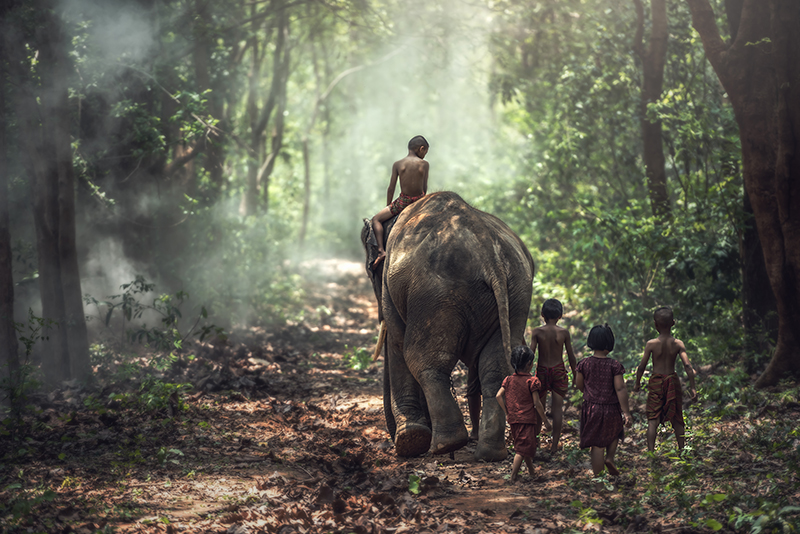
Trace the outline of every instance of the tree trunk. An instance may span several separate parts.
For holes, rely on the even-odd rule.
[[[310,164],[309,143],[307,135],[302,141],[302,150],[304,169],[304,185],[302,217],[300,234],[299,235],[299,243],[301,247],[303,245],[306,237],[310,208],[311,185],[310,180]]]
[[[662,91],[668,39],[668,25],[666,0],[651,0],[652,30],[646,51],[643,45],[644,25],[644,10],[641,0],[634,0],[637,16],[637,29],[634,41],[634,50],[642,61],[643,75],[643,82],[640,105],[640,120],[643,143],[643,156],[652,210],[655,216],[660,217],[670,214],[671,209],[666,180],[665,159],[663,147],[662,124],[660,120],[650,121],[647,116],[647,105],[659,101]]]
[[[278,55],[278,48],[276,44],[275,63],[273,71],[273,84],[276,96],[276,113],[274,126],[270,138],[270,146],[271,150],[259,172],[259,181],[263,197],[263,204],[265,213],[269,208],[269,189],[271,174],[274,168],[275,162],[283,146],[283,136],[285,124],[285,114],[287,103],[287,88],[290,69],[290,55],[291,47],[288,41],[289,33],[289,19],[285,5],[279,15],[278,30],[278,43],[282,43],[282,54]]]
[[[36,34],[30,43],[17,43],[14,52],[6,55],[16,68],[19,101],[16,105],[20,136],[26,157],[25,164],[29,176],[38,255],[39,284],[43,318],[57,323],[52,329],[45,329],[42,365],[46,379],[51,383],[70,378],[87,378],[90,372],[88,344],[77,256],[74,197],[74,176],[69,129],[70,119],[68,84],[72,75],[67,37],[48,2],[42,2],[37,9],[39,20]],[[33,74],[22,44],[27,44],[37,51],[38,62]]]
[[[18,343],[14,321],[14,291],[12,271],[12,256],[9,223],[8,184],[7,165],[6,126],[9,122],[6,113],[6,103],[5,99],[7,75],[4,61],[0,61],[0,379],[8,379],[15,375],[19,368],[18,349]],[[5,58],[6,52],[4,44],[0,39],[0,57]]]
[[[246,113],[250,123],[250,151],[248,155],[246,188],[242,204],[242,213],[246,216],[251,216],[257,214],[258,204],[258,171],[261,163],[260,159],[263,143],[263,129],[259,129],[258,122],[259,118],[257,104],[258,99],[262,57],[260,53],[258,39],[253,35],[250,46],[251,52],[251,64],[248,76],[248,94],[246,104]],[[255,15],[255,5],[252,13]]]
[[[740,130],[745,188],[750,198],[770,283],[777,301],[778,335],[775,354],[755,385],[762,387],[776,384],[779,380],[790,375],[800,378],[800,212],[797,208],[800,191],[800,79],[800,31],[800,3],[795,0],[745,0],[742,6],[740,22],[735,41],[726,44],[719,35],[713,10],[707,0],[687,0],[692,14],[693,24],[700,35],[708,58],[730,98]]]
[[[216,36],[212,31],[214,22],[208,10],[209,2],[205,0],[195,0],[195,7],[197,20],[195,31],[196,44],[193,50],[193,59],[199,92],[211,89],[208,102],[208,109],[211,116],[220,122],[216,125],[222,130],[227,129],[227,115],[225,111],[225,96],[224,78],[220,77],[212,82],[209,65],[209,61],[216,45],[214,41]],[[215,131],[213,131],[205,138],[203,150],[205,155],[204,162],[204,168],[208,172],[213,191],[213,198],[205,199],[209,205],[214,203],[218,198],[223,186],[223,173],[225,158],[225,139]],[[232,56],[229,66],[230,70],[234,70],[236,63]]]
[[[41,125],[35,118],[40,112],[31,96],[25,95],[21,98],[31,105],[21,108],[25,116],[32,118],[22,123],[23,134],[26,138],[26,152],[29,158],[27,165],[30,180],[36,238],[39,289],[42,306],[42,318],[57,323],[52,329],[46,328],[43,334],[42,366],[47,382],[51,384],[71,378],[70,363],[66,324],[66,312],[62,288],[60,258],[58,252],[58,175],[53,166],[52,155],[56,152],[46,138],[49,125],[43,121]]]
[[[743,196],[743,210],[747,218],[740,245],[742,269],[742,288],[745,364],[748,372],[755,372],[757,368],[757,357],[767,353],[776,340],[778,328],[777,305],[770,283],[764,260],[764,255],[756,227],[749,195],[745,192]]]

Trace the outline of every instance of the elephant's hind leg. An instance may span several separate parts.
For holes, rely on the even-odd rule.
[[[429,427],[416,423],[408,422],[397,429],[395,437],[395,447],[397,455],[404,457],[410,457],[422,455],[428,451],[431,443],[432,432]]]
[[[444,454],[460,449],[468,443],[469,437],[460,408],[450,392],[450,374],[443,369],[428,369],[421,372],[418,377],[420,383],[428,401],[428,408],[433,429],[433,440],[431,452],[435,454]]]

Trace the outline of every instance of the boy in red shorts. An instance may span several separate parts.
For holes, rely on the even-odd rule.
[[[536,374],[542,385],[541,393],[542,403],[546,406],[547,391],[553,391],[552,402],[553,432],[550,453],[555,454],[558,449],[558,445],[563,426],[563,400],[567,393],[569,384],[568,376],[563,360],[563,354],[565,347],[574,383],[576,360],[571,343],[570,335],[568,330],[557,325],[563,314],[563,306],[557,299],[549,299],[542,305],[541,316],[545,321],[545,325],[535,328],[532,333],[531,348],[535,352],[538,345],[538,362]]]
[[[390,182],[387,192],[387,206],[375,215],[372,219],[373,228],[378,246],[378,255],[372,265],[373,270],[384,259],[386,255],[383,240],[383,222],[397,215],[412,203],[422,198],[427,193],[427,186],[429,163],[423,160],[430,146],[423,136],[419,135],[412,138],[408,144],[408,155],[393,164]],[[392,203],[398,178],[399,179],[401,192],[399,197]]]
[[[676,360],[679,355],[690,383],[690,394],[693,400],[697,397],[695,381],[695,374],[688,357],[684,343],[671,335],[671,329],[675,324],[673,312],[669,307],[660,307],[654,313],[655,327],[659,334],[658,338],[649,340],[646,344],[643,357],[637,371],[634,392],[639,392],[641,379],[651,356],[653,360],[653,372],[648,384],[648,395],[646,408],[648,420],[647,442],[648,450],[653,453],[658,426],[665,421],[671,422],[679,449],[683,449],[685,442],[684,432],[685,426],[682,409],[682,393],[680,381],[675,371]]]

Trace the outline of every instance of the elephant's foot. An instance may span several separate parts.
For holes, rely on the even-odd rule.
[[[509,453],[503,442],[500,446],[479,442],[474,456],[476,460],[482,460],[488,462],[493,462],[505,460]]]
[[[397,429],[394,440],[396,452],[398,456],[409,457],[421,455],[427,452],[430,446],[432,435],[431,430],[426,426],[414,423],[409,423]]]
[[[469,436],[463,424],[459,431],[452,433],[438,433],[434,438],[432,453],[435,454],[445,454],[459,449],[465,446],[469,440]]]

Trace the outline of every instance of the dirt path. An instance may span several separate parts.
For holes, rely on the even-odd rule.
[[[397,458],[384,426],[380,361],[357,371],[352,365],[375,345],[377,312],[361,264],[334,261],[306,266],[306,320],[274,332],[256,328],[236,332],[226,344],[200,346],[195,360],[174,368],[164,381],[192,383],[182,410],[176,395],[161,409],[141,409],[146,390],[131,379],[138,396],[108,401],[108,392],[65,388],[43,400],[43,410],[29,418],[30,431],[0,440],[4,460],[0,467],[0,528],[8,532],[216,532],[232,534],[310,532],[402,533],[407,532],[513,532],[542,534],[567,531],[709,531],[711,517],[724,521],[728,510],[703,500],[708,495],[780,495],[797,497],[797,474],[773,477],[767,490],[763,472],[780,473],[787,466],[750,448],[733,464],[717,462],[718,441],[696,439],[694,460],[663,460],[650,459],[643,455],[644,424],[640,419],[620,448],[618,464],[623,475],[613,480],[593,481],[588,471],[588,453],[577,449],[577,410],[568,407],[561,452],[553,458],[538,458],[534,475],[513,486],[506,483],[511,460],[492,464],[473,462],[474,443],[450,457]],[[739,417],[715,423],[716,432],[755,436],[754,423]],[[459,366],[453,374],[459,401],[466,417],[464,370]],[[780,417],[797,419],[796,407],[787,403]],[[635,397],[632,410],[642,412]]]

